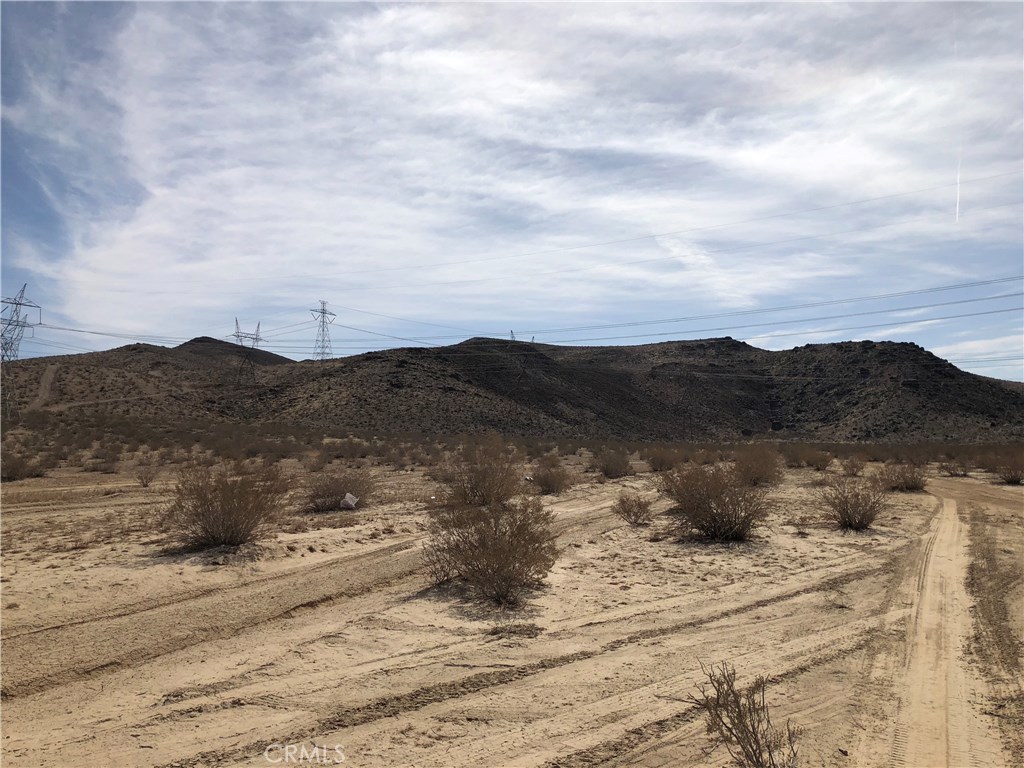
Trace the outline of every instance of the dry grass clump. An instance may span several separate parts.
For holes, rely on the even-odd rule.
[[[893,462],[885,465],[878,473],[877,480],[885,488],[892,491],[909,492],[922,491],[927,483],[926,470],[924,466],[911,463],[899,463]]]
[[[622,492],[612,507],[612,511],[632,526],[639,526],[648,525],[654,516],[651,510],[653,501],[634,493]]]
[[[260,538],[278,512],[289,490],[289,480],[276,466],[266,466],[247,474],[238,474],[223,467],[218,468],[190,465],[179,470],[174,500],[168,512],[167,522],[187,547],[199,549],[220,546],[238,546]]]
[[[695,530],[702,537],[717,541],[742,541],[747,539],[755,528],[764,522],[773,507],[765,489],[751,487],[732,470],[716,466],[697,466],[693,467],[679,467],[661,476],[659,490],[676,503],[676,511],[680,519],[680,534],[685,535]]]
[[[848,477],[860,477],[862,474],[866,465],[865,460],[859,456],[851,456],[841,460],[840,464],[843,474]]]
[[[451,461],[447,463],[437,475],[446,485],[438,502],[444,506],[485,506],[505,503],[523,492],[523,468],[520,456],[516,449],[506,445],[499,436],[489,436],[474,444],[463,446]]]
[[[538,487],[541,493],[547,495],[562,493],[573,484],[573,474],[563,466],[558,455],[554,454],[546,454],[538,459],[532,474],[532,480]]]
[[[462,578],[479,596],[504,605],[514,605],[520,602],[525,591],[538,585],[551,569],[557,556],[556,536],[552,528],[553,514],[545,510],[538,498],[522,498],[517,500],[481,506],[438,507],[431,510],[428,526],[429,540],[424,551],[425,560],[433,581],[439,584]]]
[[[601,472],[606,478],[613,479],[624,477],[633,474],[629,453],[623,449],[608,448],[599,452],[594,459],[594,468]]]
[[[311,479],[307,486],[306,501],[303,507],[303,512],[316,513],[323,513],[349,509],[345,502],[346,495],[351,494],[362,506],[369,502],[377,489],[377,481],[365,471],[358,470],[324,472]]]
[[[818,492],[819,499],[826,506],[828,517],[836,523],[840,528],[859,531],[869,528],[877,518],[888,506],[888,498],[884,487],[876,481],[857,480],[846,477],[837,477]]]
[[[773,446],[763,443],[756,443],[740,447],[736,450],[733,470],[738,481],[744,485],[751,487],[768,486],[773,486],[781,482],[783,474],[779,452]]]
[[[724,663],[717,667],[700,667],[709,680],[707,684],[698,685],[698,696],[689,696],[688,701],[704,710],[707,732],[717,740],[715,746],[724,745],[736,764],[746,768],[795,768],[797,761],[796,741],[800,734],[800,729],[787,720],[785,731],[774,727],[766,700],[767,678],[758,675],[747,688],[737,688],[735,669]]]

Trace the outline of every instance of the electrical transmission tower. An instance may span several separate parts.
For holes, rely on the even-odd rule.
[[[336,316],[336,314],[326,309],[327,301],[320,300],[320,308],[310,310],[313,316],[319,322],[317,335],[314,350],[314,359],[321,360],[325,360],[329,359],[333,356],[329,332],[329,325],[333,323]]]
[[[252,352],[263,339],[260,335],[260,322],[253,333],[241,332],[237,318],[235,319],[236,329],[232,335],[241,349],[239,367],[237,373],[237,383],[241,384],[245,383],[256,384],[255,366],[252,357]]]
[[[3,416],[9,418],[15,409],[16,397],[13,372],[9,364],[18,359],[19,347],[25,330],[41,323],[41,309],[38,304],[25,299],[26,283],[14,298],[2,298],[2,331],[0,335],[2,350],[2,358],[0,358],[0,389],[2,389],[3,409]],[[34,322],[29,319],[29,314],[25,309],[35,309],[39,311],[39,320]]]

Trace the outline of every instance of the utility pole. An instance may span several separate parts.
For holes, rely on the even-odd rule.
[[[2,389],[3,407],[3,417],[10,418],[16,408],[16,397],[14,377],[10,365],[14,361],[18,359],[20,345],[25,329],[41,324],[41,309],[39,305],[25,298],[26,283],[14,298],[2,298],[2,331],[0,337],[2,352],[0,359],[0,389]],[[35,309],[39,311],[39,320],[33,323],[29,318],[26,309]]]
[[[327,301],[320,300],[320,308],[309,310],[315,319],[319,322],[317,335],[314,350],[314,359],[324,361],[333,357],[331,343],[329,333],[329,325],[333,323],[336,316],[336,314],[326,309]]]
[[[232,335],[241,349],[241,357],[236,380],[239,384],[247,383],[256,384],[255,368],[252,358],[252,350],[256,349],[259,342],[263,340],[260,334],[260,323],[258,322],[255,331],[251,333],[241,331],[236,317],[235,321],[236,329]]]

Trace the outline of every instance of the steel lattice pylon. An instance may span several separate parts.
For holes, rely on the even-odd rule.
[[[329,333],[329,325],[334,322],[336,314],[326,309],[327,301],[320,300],[320,308],[310,310],[314,318],[319,320],[317,336],[314,349],[314,359],[321,360],[326,360],[333,357],[331,343]]]
[[[14,380],[9,364],[18,359],[20,343],[26,329],[41,323],[41,309],[37,303],[24,299],[27,284],[25,284],[14,298],[3,298],[2,330],[0,336],[0,386],[3,403],[3,417],[10,417],[14,410],[16,399]],[[40,314],[39,321],[33,322],[27,319],[26,307],[39,310]]]

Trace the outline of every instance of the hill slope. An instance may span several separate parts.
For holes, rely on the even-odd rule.
[[[832,440],[958,440],[1024,438],[1024,411],[1021,391],[997,380],[966,373],[913,344],[869,341],[811,345],[773,353],[728,338],[673,342],[627,347],[568,347],[476,338],[449,347],[396,349],[323,362],[295,362],[257,349],[252,355],[258,386],[239,384],[240,349],[234,345],[202,337],[172,349],[139,344],[105,352],[20,361],[14,365],[21,408],[93,410],[146,419],[187,418],[300,424],[334,433],[349,431],[443,433],[492,429],[515,435],[662,440],[726,440],[762,437]]]

